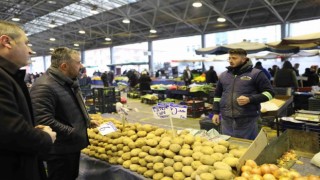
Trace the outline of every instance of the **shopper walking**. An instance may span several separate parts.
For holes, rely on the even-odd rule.
[[[35,108],[36,123],[50,125],[58,134],[57,139],[52,149],[44,156],[44,160],[47,162],[48,176],[48,180],[74,180],[78,177],[80,152],[84,148],[89,145],[87,133],[87,129],[90,125],[90,119],[86,110],[77,79],[80,69],[83,67],[80,60],[80,55],[78,51],[63,47],[54,50],[51,57],[51,65],[43,76],[40,77],[35,83],[31,89],[31,93],[32,103]],[[96,122],[91,122],[91,124],[97,125]]]
[[[205,73],[206,79],[206,83],[216,83],[218,81],[218,77],[216,71],[214,70],[214,66],[210,66],[210,69]]]
[[[18,70],[22,67],[27,65],[32,51],[28,45],[28,39],[23,30],[15,24],[4,21],[0,21],[0,173],[1,179],[8,180],[38,180],[45,179],[45,173],[43,164],[38,158],[39,153],[49,150],[56,137],[56,133],[48,126],[39,125],[35,127],[30,97],[27,87],[24,81],[25,74],[25,70]]]
[[[229,135],[235,137],[249,139],[254,139],[258,133],[258,128],[257,124],[260,114],[260,103],[272,99],[274,95],[274,93],[270,82],[261,70],[253,68],[251,60],[246,57],[247,54],[245,50],[241,49],[233,49],[229,51],[229,61],[230,65],[227,70],[220,75],[217,85],[214,97],[214,106],[213,111],[214,115],[212,118],[213,123],[217,124],[221,123],[221,129],[223,134]],[[218,117],[220,113],[221,117]]]
[[[274,86],[277,87],[282,87],[286,88],[290,87],[296,89],[298,88],[298,82],[296,77],[296,73],[293,69],[292,65],[289,61],[285,61],[283,64],[282,68],[277,71],[276,72],[274,78]]]
[[[192,72],[190,71],[189,66],[186,66],[186,68],[183,73],[183,79],[185,83],[186,87],[187,86],[191,84],[191,81],[193,78]]]

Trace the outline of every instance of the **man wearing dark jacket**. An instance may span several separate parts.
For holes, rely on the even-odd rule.
[[[27,87],[24,81],[25,74],[25,70],[18,70],[22,67],[27,65],[32,51],[28,45],[28,39],[22,29],[15,24],[3,21],[0,21],[0,177],[4,180],[42,180],[46,178],[43,164],[38,158],[38,153],[49,150],[56,137],[56,133],[48,126],[38,125],[40,126],[35,127],[30,97]]]
[[[260,103],[273,99],[274,93],[270,82],[261,70],[253,68],[251,61],[246,56],[247,54],[245,50],[241,49],[233,49],[229,51],[229,61],[230,65],[225,72],[221,74],[217,85],[214,97],[214,110],[213,108],[214,115],[212,118],[213,123],[218,124],[221,122],[222,133],[228,135],[235,137],[249,139],[254,139],[258,133],[257,121],[260,115]],[[221,118],[220,120],[219,114],[221,114]]]
[[[216,83],[218,81],[218,77],[216,71],[215,71],[213,66],[210,66],[210,69],[205,73],[206,77],[206,83]]]
[[[65,47],[54,49],[51,58],[51,65],[43,76],[40,77],[32,87],[31,92],[32,103],[35,108],[35,118],[37,123],[49,125],[57,132],[57,139],[53,147],[48,153],[44,155],[44,158],[47,163],[48,175],[48,180],[74,180],[78,177],[79,165],[80,151],[88,145],[87,129],[90,123],[90,119],[86,110],[77,79],[80,69],[83,67],[80,60],[80,54],[76,51]]]

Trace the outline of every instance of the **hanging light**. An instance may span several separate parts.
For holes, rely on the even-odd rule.
[[[55,21],[53,20],[52,20],[49,25],[50,28],[53,28],[57,26]]]
[[[126,18],[125,17],[122,21],[123,23],[128,24],[130,23],[130,19]]]
[[[98,6],[96,5],[92,5],[92,7],[90,11],[92,14],[97,14],[100,12],[96,9],[98,9]]]
[[[30,43],[26,44],[30,47],[32,47],[32,44]]]
[[[78,43],[74,43],[74,45],[75,47],[79,47],[79,44]]]
[[[57,39],[53,38],[49,38],[50,41],[55,41]]]
[[[19,15],[15,14],[14,17],[13,16],[11,20],[16,22],[20,21],[20,19]]]
[[[54,51],[54,48],[51,48],[48,50],[53,51]]]
[[[219,22],[226,22],[226,19],[222,17],[218,17],[217,20]]]
[[[84,34],[87,33],[83,30],[82,30],[77,31],[81,34]]]
[[[106,37],[105,39],[106,41],[110,41],[113,40],[109,37]]]
[[[202,6],[202,4],[200,0],[197,0],[193,2],[192,6],[197,8]]]
[[[153,28],[151,28],[150,31],[150,33],[154,33],[153,34],[158,32]]]

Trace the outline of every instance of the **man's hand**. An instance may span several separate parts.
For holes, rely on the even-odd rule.
[[[53,144],[55,142],[56,138],[56,132],[55,132],[48,126],[43,125],[39,125],[34,128],[36,128],[41,130],[49,134],[51,138]]]
[[[217,125],[221,124],[220,123],[219,115],[218,114],[214,114],[212,118],[212,120],[213,124]]]
[[[250,101],[249,97],[243,96],[242,95],[238,97],[237,100],[238,104],[241,106],[245,105],[249,103],[250,103]]]
[[[95,120],[91,120],[90,123],[90,128],[95,128],[101,125],[100,124],[99,122]]]

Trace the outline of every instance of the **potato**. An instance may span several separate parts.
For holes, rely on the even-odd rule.
[[[191,157],[185,157],[182,159],[182,163],[186,166],[192,165],[190,164],[195,160]]]
[[[173,164],[173,167],[176,172],[181,171],[183,166],[184,165],[180,162],[177,162]]]
[[[194,168],[192,169],[197,169],[200,165],[204,165],[199,161],[193,161],[191,164],[191,166]]]
[[[143,152],[150,152],[148,151],[152,148],[149,146],[142,146],[142,148],[141,148]]]
[[[164,177],[160,180],[174,180],[170,177]]]
[[[157,172],[163,172],[164,166],[164,164],[162,163],[154,163],[153,169]]]
[[[200,156],[203,156],[203,153],[201,152],[194,152],[192,155],[192,156],[194,160],[198,160],[202,157]]]
[[[138,137],[145,137],[147,134],[147,132],[145,131],[138,131],[137,134]]]
[[[129,167],[131,171],[137,171],[137,170],[139,166],[140,165],[134,164],[130,164],[130,167]]]
[[[149,150],[149,154],[154,156],[158,154],[157,151],[157,149],[155,148],[150,148]]]
[[[246,151],[242,151],[237,149],[233,149],[229,151],[229,154],[231,154],[235,157],[240,158],[245,152]]]
[[[183,138],[179,137],[174,137],[176,138],[173,138],[171,143],[174,144],[180,144],[178,145],[182,146],[184,142]]]
[[[175,153],[179,152],[181,149],[181,145],[179,144],[172,144],[169,146],[169,150],[170,150]]]
[[[226,147],[227,148],[228,148],[230,144],[231,143],[225,140],[221,140],[217,143],[220,145],[222,145]]]
[[[210,172],[209,171],[209,166],[207,165],[200,165],[197,169],[196,171],[198,175],[199,174]]]
[[[154,139],[147,139],[146,142],[146,144],[150,146],[151,147],[155,147],[158,143],[158,141]]]
[[[200,174],[200,179],[203,180],[214,180],[215,178],[213,174],[209,173],[204,173]]]
[[[146,173],[145,171],[143,175],[148,178],[154,177],[152,176],[155,174],[155,170],[147,170]]]
[[[138,155],[138,157],[143,158],[147,156],[149,154],[145,152],[140,152]]]
[[[136,140],[135,143],[135,147],[140,148],[145,145],[146,145],[146,142],[144,138],[140,138]]]
[[[236,167],[239,163],[239,159],[237,158],[231,157],[227,157],[225,158],[224,158],[222,162],[223,162],[231,166],[232,167]]]
[[[147,165],[147,161],[144,159],[139,159],[138,163],[140,164],[138,165],[145,167]]]
[[[221,145],[218,145],[213,148],[213,149],[215,153],[222,153],[223,154],[227,152],[227,148],[225,146]]]
[[[165,131],[165,129],[161,128],[159,128],[155,130],[154,133],[157,137],[158,136],[162,135]]]
[[[131,163],[131,161],[129,160],[125,160],[127,161],[124,161],[122,165],[123,167],[128,169],[130,167]]]
[[[209,155],[203,155],[202,157],[201,155],[200,161],[202,164],[212,166],[214,164],[215,160]]]
[[[140,159],[139,157],[133,157],[132,156],[131,161],[133,164],[138,164]]]
[[[188,177],[189,175],[190,177],[193,172],[194,171],[192,167],[190,166],[184,166],[182,169],[183,174]]]
[[[214,153],[214,151],[212,147],[210,146],[202,146],[201,151],[203,154],[210,155]]]
[[[149,169],[153,169],[154,163],[147,163],[146,167]]]
[[[175,155],[175,153],[169,150],[165,150],[164,153],[164,155],[168,158],[173,158]]]
[[[214,163],[214,167],[216,170],[220,169],[225,170],[232,171],[231,165],[230,167],[228,164],[227,164],[223,162],[216,162]]]
[[[179,152],[179,154],[185,157],[191,157],[193,152],[192,150],[188,149],[181,149]]]
[[[201,152],[202,146],[193,146],[193,151],[196,152]]]
[[[177,155],[173,157],[174,161],[178,162],[182,162],[183,158],[183,156]]]
[[[236,144],[229,143],[231,144],[229,144],[229,148],[230,150],[234,149],[238,149],[240,147]]]
[[[184,139],[184,143],[190,145],[192,145],[195,141],[195,140],[194,136],[193,136],[189,134],[188,134],[186,135],[185,135]]]
[[[173,165],[175,161],[174,160],[169,158],[165,158],[163,162],[165,166],[172,166]]]
[[[173,167],[169,166],[167,168],[166,166],[163,170],[163,174],[166,176],[170,176],[171,177],[174,173],[175,171]]]
[[[131,157],[135,157],[139,155],[140,152],[142,152],[142,150],[138,148],[134,148],[136,149],[132,149],[130,153]]]
[[[173,179],[176,180],[184,180],[185,179],[185,175],[181,172],[175,172],[173,175]]]
[[[156,163],[163,162],[163,157],[161,156],[155,156],[153,160],[153,163]]]
[[[182,147],[182,149],[191,149],[191,146],[188,144],[183,144]]]
[[[129,152],[125,152],[127,153],[123,153],[121,157],[122,157],[123,160],[127,160],[131,159],[131,153]]]
[[[221,180],[229,180],[233,178],[233,176],[232,172],[227,170],[223,170],[219,169],[220,170],[214,170],[213,173],[216,179]]]
[[[164,176],[164,174],[162,173],[155,173],[153,176],[153,180],[161,180]]]
[[[148,170],[146,167],[140,167],[142,166],[138,167],[137,172],[137,173],[142,174]]]
[[[157,136],[156,135],[152,133],[148,133],[146,137],[148,139],[153,139]]]
[[[166,149],[170,146],[170,142],[168,141],[162,141],[164,140],[160,141],[160,143],[159,144],[161,148],[166,148]]]

